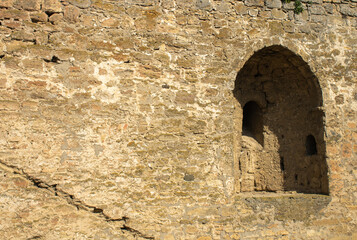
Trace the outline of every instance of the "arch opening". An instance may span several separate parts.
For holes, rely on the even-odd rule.
[[[308,66],[301,58],[288,49],[281,46],[271,46],[254,53],[239,72],[235,82],[234,94],[238,104],[237,110],[242,115],[242,121],[235,124],[242,124],[238,128],[238,136],[241,140],[238,148],[238,181],[240,185],[240,191],[294,191],[304,193],[311,193],[328,194],[328,188],[327,167],[325,153],[324,133],[322,105],[322,94],[317,79]]]
[[[243,114],[242,133],[243,135],[252,137],[253,138],[261,145],[263,145],[263,127],[262,114],[261,110],[259,106],[256,102],[252,101],[249,102],[244,105],[243,110]]]

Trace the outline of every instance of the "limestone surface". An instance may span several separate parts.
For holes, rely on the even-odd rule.
[[[0,0],[0,239],[281,239],[357,239],[357,0],[302,0],[303,13],[294,13],[294,1],[287,3],[277,0],[124,0]]]

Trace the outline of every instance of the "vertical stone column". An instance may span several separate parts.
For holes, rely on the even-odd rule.
[[[257,164],[260,162],[260,156],[263,149],[261,145],[253,138],[248,136],[242,136],[242,149],[240,154],[239,163],[241,174],[241,192],[247,192],[256,190],[255,187]]]

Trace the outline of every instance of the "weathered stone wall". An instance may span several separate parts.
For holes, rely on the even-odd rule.
[[[356,49],[357,1],[322,0],[302,1],[306,11],[298,15],[294,14],[294,3],[283,4],[277,0],[214,1],[210,0],[122,0],[0,0],[0,118],[1,171],[0,196],[0,237],[6,239],[119,239],[144,238],[167,239],[352,239],[357,237],[357,104]],[[242,108],[234,95],[237,74],[255,52],[274,45],[282,47],[297,55],[307,64],[317,81],[317,88],[322,94],[324,160],[327,164],[329,196],[286,192],[263,193],[240,193],[239,155],[241,151]],[[297,65],[298,71],[305,74]]]

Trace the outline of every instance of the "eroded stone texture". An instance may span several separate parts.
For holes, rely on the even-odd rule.
[[[322,99],[316,78],[305,63],[284,48],[272,47],[261,50],[251,57],[237,76],[235,94],[243,109],[243,119],[242,134],[254,139],[263,147],[260,149],[252,144],[247,144],[247,137],[242,139],[242,152],[250,152],[248,158],[244,153],[240,162],[255,162],[256,167],[252,171],[261,177],[255,179],[255,190],[280,191],[284,190],[311,193],[323,193],[328,194],[328,185],[324,138],[323,115],[321,108]],[[252,103],[256,104],[256,108],[250,107]],[[242,181],[242,189],[244,189],[244,181]],[[259,111],[263,113],[254,113]]]
[[[305,11],[298,15],[294,13],[294,2],[281,4],[276,1],[228,1],[138,0],[116,1],[109,0],[73,1],[46,0],[40,1],[0,0],[0,125],[1,197],[0,232],[8,239],[25,239],[37,237],[44,239],[131,239],[135,238],[176,239],[276,239],[356,238],[357,200],[356,60],[356,1],[302,1]],[[262,110],[263,137],[257,140],[242,133],[243,109],[246,101],[255,101]],[[309,134],[315,138],[317,153],[307,150]],[[237,87],[246,90],[237,95]],[[77,203],[87,210],[77,209]],[[274,49],[275,54],[264,51]],[[305,193],[325,193],[319,195]]]

